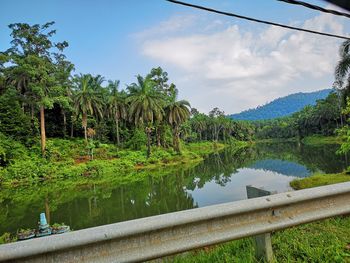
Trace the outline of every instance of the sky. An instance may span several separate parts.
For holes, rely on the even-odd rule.
[[[214,107],[218,107],[228,114],[235,113],[264,104],[276,98],[297,92],[309,92],[332,87],[334,68],[338,59],[338,50],[342,40],[263,25],[175,5],[164,0],[49,0],[1,0],[0,33],[0,51],[9,49],[11,39],[8,24],[19,22],[33,24],[55,21],[54,27],[57,31],[54,41],[68,41],[69,45],[65,53],[75,66],[75,74],[84,73],[99,74],[110,80],[120,80],[122,88],[135,81],[137,74],[145,75],[154,67],[160,66],[168,72],[170,81],[176,84],[179,91],[179,99],[186,99],[199,111],[207,113]],[[305,28],[349,36],[350,19],[314,11],[304,7],[291,5],[273,0],[185,0],[188,2],[239,14]],[[307,2],[330,8],[338,9],[319,0]]]

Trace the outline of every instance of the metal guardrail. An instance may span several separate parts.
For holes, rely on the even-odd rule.
[[[46,237],[2,245],[0,247],[0,261],[33,262],[133,262],[149,260],[197,248],[287,228],[293,226],[331,217],[350,213],[350,182],[314,188],[279,194],[189,210],[96,227],[72,232],[60,235]]]

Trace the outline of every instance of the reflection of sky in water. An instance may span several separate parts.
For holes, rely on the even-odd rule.
[[[260,160],[256,162],[249,166],[250,168],[266,170],[266,171],[270,171],[289,176],[304,177],[308,177],[311,173],[306,167],[300,164],[293,162],[283,160],[275,159],[266,159],[264,160]]]
[[[246,193],[246,185],[249,185],[271,191],[283,192],[292,190],[288,183],[296,177],[288,176],[275,172],[261,169],[243,168],[238,170],[237,173],[231,175],[231,180],[223,187],[219,185],[212,180],[199,189],[197,188],[193,191],[188,190],[194,199],[194,203],[197,203],[199,207],[216,204],[245,199],[247,198]]]

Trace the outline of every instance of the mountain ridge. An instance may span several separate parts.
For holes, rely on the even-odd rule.
[[[250,121],[258,120],[262,120],[273,119],[288,116],[300,110],[308,105],[315,105],[317,100],[323,99],[327,97],[331,93],[332,89],[325,89],[312,92],[301,92],[290,94],[286,96],[275,99],[261,106],[243,111],[239,113],[229,115],[229,117],[235,120],[252,120]]]

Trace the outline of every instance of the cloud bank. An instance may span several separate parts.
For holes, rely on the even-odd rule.
[[[338,59],[338,48],[341,40],[278,28],[258,25],[254,28],[254,32],[246,30],[234,22],[217,19],[210,19],[205,16],[194,16],[174,16],[154,27],[137,34],[141,54],[151,60],[153,64],[162,66],[167,70],[173,82],[177,84],[181,97],[186,98],[197,108],[201,111],[207,112],[217,105],[227,113],[233,113],[263,104],[277,97],[300,91],[306,92],[332,87],[334,67]],[[344,19],[322,14],[308,20],[294,24],[305,28],[338,34],[344,34]]]

